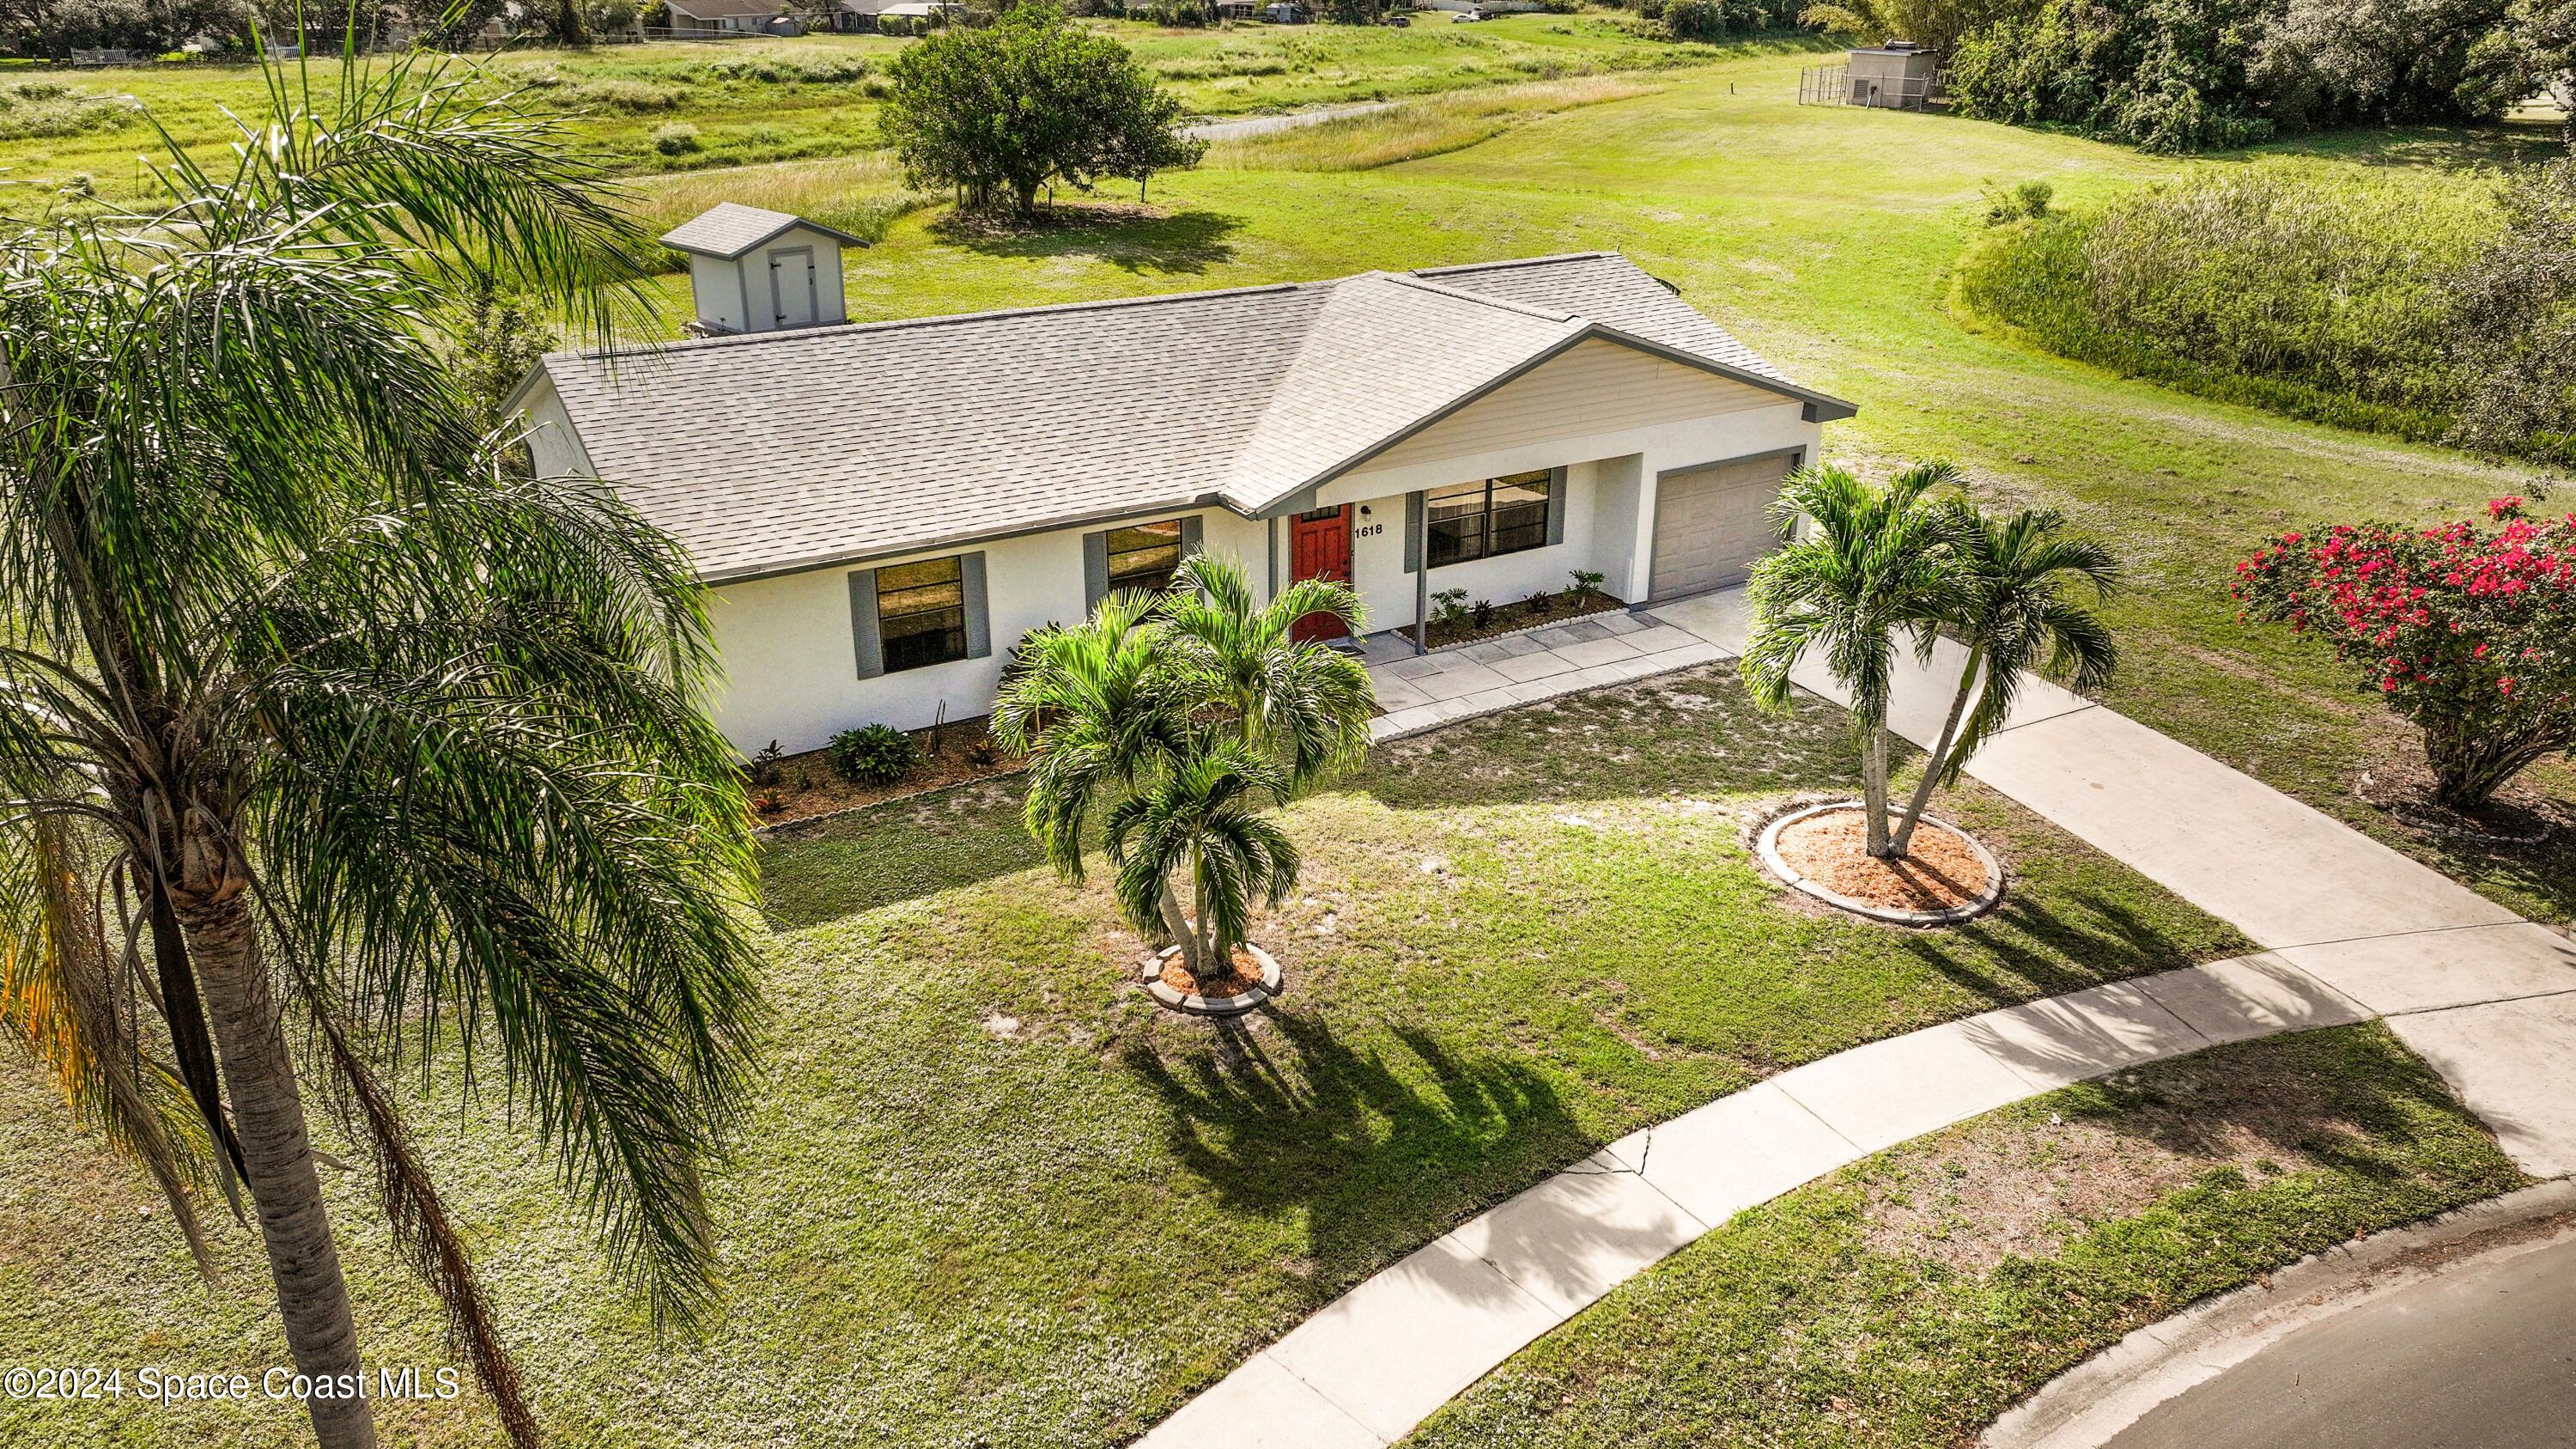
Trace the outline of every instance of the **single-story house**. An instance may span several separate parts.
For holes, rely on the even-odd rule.
[[[676,34],[707,32],[766,33],[768,22],[782,13],[781,0],[664,0],[669,29]]]
[[[541,473],[597,476],[689,550],[706,585],[728,684],[717,719],[737,747],[816,748],[836,731],[871,721],[909,728],[986,712],[1012,644],[1030,628],[1079,618],[1112,589],[1159,587],[1184,555],[1204,549],[1235,556],[1268,591],[1309,575],[1350,581],[1376,629],[1409,628],[1444,589],[1504,602],[1567,586],[1571,570],[1593,571],[1631,602],[1733,585],[1776,539],[1765,512],[1787,472],[1817,452],[1821,425],[1854,407],[1794,383],[1625,257],[1597,252],[1207,292],[709,338],[623,353],[547,356],[518,392]],[[667,407],[678,397],[729,400],[724,407]]]

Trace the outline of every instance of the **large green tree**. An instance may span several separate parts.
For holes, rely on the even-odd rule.
[[[902,52],[890,66],[891,86],[879,122],[913,185],[955,188],[969,207],[1032,211],[1041,190],[1060,183],[1087,192],[1105,178],[1143,181],[1158,171],[1195,165],[1206,145],[1184,132],[1185,111],[1121,45],[1072,21],[1053,3],[1022,3],[985,28],[941,30]]]
[[[391,1068],[430,1053],[454,1063],[440,1078],[504,1097],[523,1112],[661,1318],[687,1320],[710,1302],[715,1256],[700,1171],[721,1148],[744,1094],[758,1003],[746,922],[751,852],[729,752],[700,709],[713,659],[699,590],[680,550],[596,487],[509,477],[421,323],[481,285],[524,291],[602,331],[639,239],[557,127],[493,109],[427,62],[329,76],[269,72],[271,109],[214,165],[172,147],[158,167],[168,202],[145,217],[65,223],[0,237],[0,907],[0,1022],[53,1067],[79,1112],[147,1165],[193,1243],[198,1183],[247,1188],[293,1364],[316,1378],[361,1372],[360,1345],[317,1172],[310,1113],[322,1104],[373,1165],[380,1206],[515,1439],[536,1430],[448,1209],[414,1151]],[[315,1396],[307,1410],[328,1449],[374,1442],[366,1400]]]

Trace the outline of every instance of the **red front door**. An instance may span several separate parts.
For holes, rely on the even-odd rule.
[[[1326,578],[1348,584],[1351,580],[1351,539],[1348,505],[1301,513],[1292,519],[1290,542],[1291,577],[1295,580]],[[1336,616],[1319,613],[1308,615],[1292,627],[1292,637],[1300,641],[1329,639],[1348,632]]]

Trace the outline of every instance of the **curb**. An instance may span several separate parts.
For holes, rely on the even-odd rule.
[[[1882,922],[1915,927],[1947,926],[1971,921],[1997,907],[2004,893],[2007,878],[1999,862],[1979,840],[1958,826],[1926,814],[1920,822],[1946,829],[1966,843],[1985,868],[1990,882],[1986,890],[1973,900],[1938,910],[1909,910],[1874,905],[1831,890],[1788,865],[1777,849],[1777,837],[1785,827],[1818,815],[1864,808],[1862,801],[1830,801],[1793,810],[1766,822],[1757,838],[1756,852],[1765,867],[1791,888],[1850,913]]]
[[[1214,1017],[1226,1017],[1245,1013],[1277,997],[1283,989],[1281,966],[1265,949],[1247,941],[1242,948],[1262,965],[1261,981],[1250,990],[1220,999],[1183,993],[1161,981],[1161,963],[1179,951],[1178,945],[1163,948],[1143,971],[1145,989],[1160,1005],[1179,1012]]]
[[[2466,1206],[2411,1226],[2394,1228],[2312,1255],[2259,1280],[2139,1329],[2060,1375],[1997,1419],[1977,1441],[1978,1449],[2095,1449],[2165,1403],[2302,1328],[2363,1306],[2371,1300],[2444,1274],[2465,1262],[2514,1256],[2576,1233],[2576,1180],[2558,1179]]]

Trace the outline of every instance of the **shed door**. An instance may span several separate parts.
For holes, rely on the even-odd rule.
[[[1795,461],[1791,454],[1773,457],[1659,474],[1648,597],[1658,600],[1744,583],[1754,562],[1776,545],[1779,536],[1765,513]]]
[[[811,326],[817,315],[813,248],[803,247],[769,252],[769,265],[776,327]]]

